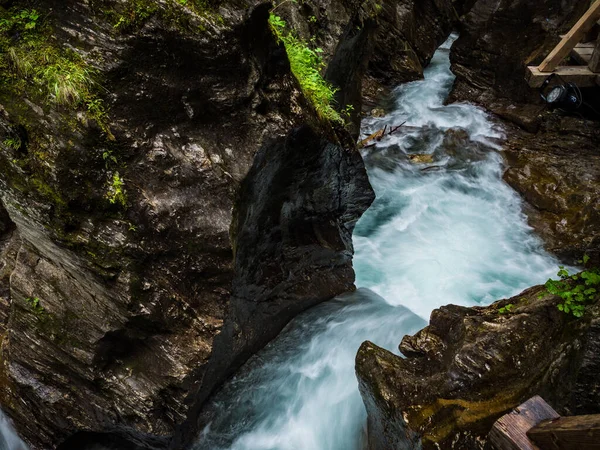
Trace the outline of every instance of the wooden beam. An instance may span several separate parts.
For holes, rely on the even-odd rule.
[[[527,436],[541,448],[551,450],[600,450],[600,415],[588,415],[584,416],[563,417],[558,419],[545,421],[537,425],[527,432]]]
[[[595,47],[588,65],[589,69],[593,72],[600,72],[600,34],[597,39]]]
[[[561,41],[539,66],[540,72],[551,72],[555,70],[558,65],[573,49],[576,45],[596,22],[600,17],[600,1],[596,1],[573,27],[564,37]]]
[[[598,81],[600,74],[592,72],[587,66],[561,66],[556,69],[555,73],[561,77],[566,82],[571,82],[580,87],[594,87],[598,86]],[[550,74],[546,72],[541,72],[538,67],[529,66],[527,72],[526,77],[529,84],[532,88],[540,88]]]
[[[555,419],[560,417],[541,397],[535,396],[498,420],[492,428],[488,436],[488,442],[493,449],[498,450],[538,450],[537,446],[531,442],[526,433],[530,429],[544,420]]]
[[[580,47],[578,44],[571,53],[571,57],[578,63],[587,67],[590,62],[594,51],[594,47]]]

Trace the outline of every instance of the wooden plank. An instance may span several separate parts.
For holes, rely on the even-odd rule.
[[[527,432],[527,436],[541,448],[551,450],[600,450],[600,415],[588,415],[584,416],[563,417],[558,419],[544,421],[531,429]]]
[[[560,417],[541,397],[535,396],[498,420],[492,428],[488,436],[488,442],[493,449],[498,450],[540,450],[527,436],[527,431],[544,420],[555,419]]]
[[[597,39],[593,53],[588,66],[591,71],[595,73],[600,72],[600,34]]]
[[[589,70],[589,68],[585,66],[561,66],[554,72],[561,77],[564,81],[574,83],[580,87],[594,87],[598,85],[598,78],[600,74],[595,73]],[[534,88],[540,88],[550,74],[545,72],[540,72],[538,68],[533,66],[529,66],[526,76],[529,85]]]
[[[593,47],[582,47],[576,46],[571,53],[571,56],[580,64],[587,66],[590,62],[594,49]]]
[[[596,1],[565,36],[561,41],[539,66],[540,72],[551,72],[555,70],[558,65],[573,49],[600,17],[600,1]]]

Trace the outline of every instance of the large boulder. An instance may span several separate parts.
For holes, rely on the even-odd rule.
[[[600,414],[600,381],[597,376],[600,366],[597,350],[600,343],[600,304],[591,305],[583,318],[577,319],[558,310],[558,298],[548,294],[542,285],[527,290],[512,299],[502,300],[488,307],[469,308],[449,305],[432,312],[430,325],[413,336],[405,336],[399,348],[406,357],[402,358],[369,342],[363,343],[355,359],[360,391],[368,410],[369,450],[414,449],[483,449],[489,429],[498,418],[534,395],[540,395],[562,414]]]
[[[509,137],[504,147],[508,167],[503,177],[526,201],[526,211],[530,224],[543,239],[547,249],[556,254],[563,260],[573,264],[587,254],[594,264],[600,265],[600,155],[598,151],[600,144],[600,126],[597,122],[547,113],[541,122],[540,130],[535,134],[527,133],[513,127],[507,127]]]

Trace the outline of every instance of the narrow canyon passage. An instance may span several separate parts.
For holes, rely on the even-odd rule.
[[[394,92],[393,107],[387,116],[367,119],[363,124],[364,134],[406,123],[401,129],[364,151],[364,157],[377,200],[359,222],[354,233],[356,282],[358,290],[317,307],[298,317],[270,344],[250,361],[220,392],[205,411],[205,422],[209,423],[197,440],[195,450],[360,450],[364,448],[366,415],[354,372],[354,358],[361,343],[367,339],[394,352],[402,337],[424,327],[432,309],[450,303],[468,306],[487,303],[519,293],[524,288],[543,282],[556,273],[558,261],[545,252],[540,241],[527,226],[519,196],[502,181],[502,159],[498,152],[503,134],[483,110],[467,104],[442,105],[453,83],[449,60],[450,38],[437,52],[425,74],[425,80],[402,85]],[[21,450],[25,448],[12,431],[7,421],[0,415],[0,449]]]
[[[453,83],[449,60],[452,36],[437,52],[425,74],[425,80],[406,84],[395,90],[393,111],[384,117],[368,119],[363,125],[365,134],[406,123],[404,128],[363,152],[370,179],[378,198],[359,222],[354,233],[355,257],[358,290],[310,310],[296,319],[263,351],[251,359],[235,378],[216,396],[206,413],[206,426],[194,449],[277,450],[357,450],[364,448],[366,414],[358,391],[353,360],[361,343],[367,339],[394,352],[404,335],[413,333],[424,326],[434,308],[451,303],[468,306],[483,304],[518,293],[526,287],[543,282],[556,273],[558,261],[544,251],[540,240],[528,228],[519,196],[502,181],[502,160],[498,152],[503,135],[483,110],[467,104],[442,105]]]

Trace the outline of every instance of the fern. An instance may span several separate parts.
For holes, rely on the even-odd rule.
[[[343,124],[345,122],[340,115],[332,106],[337,90],[321,76],[321,70],[325,67],[321,55],[323,50],[319,48],[312,49],[303,41],[297,37],[290,31],[286,30],[286,22],[278,16],[271,13],[269,19],[270,26],[277,39],[284,44],[290,63],[291,71],[298,81],[305,96],[311,101],[320,118]]]

